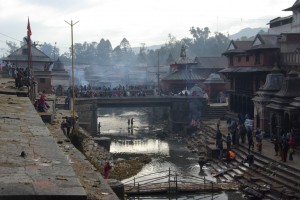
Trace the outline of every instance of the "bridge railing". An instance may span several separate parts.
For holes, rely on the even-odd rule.
[[[123,183],[127,191],[134,191],[139,194],[142,193],[159,192],[178,193],[179,185],[189,185],[187,184],[193,185],[200,184],[204,185],[208,185],[208,183],[211,187],[211,190],[213,193],[214,189],[214,182],[205,179],[205,175],[204,178],[191,175],[181,175],[177,174],[177,172],[169,169],[169,170],[162,171],[141,176],[137,177],[133,177],[133,178],[124,182]]]

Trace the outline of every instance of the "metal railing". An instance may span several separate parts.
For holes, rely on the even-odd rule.
[[[204,177],[200,177],[189,175],[184,174],[180,175],[175,171],[170,169],[163,171],[157,172],[137,177],[133,177],[133,178],[124,182],[123,183],[125,187],[125,191],[135,191],[136,194],[147,193],[161,193],[165,192],[170,194],[179,193],[180,191],[179,186],[188,185],[206,185],[206,194],[208,186],[211,186],[209,190],[213,198],[214,193],[218,192],[216,187],[214,188],[215,183],[211,180],[207,180],[204,175]],[[199,191],[202,190],[198,187]]]

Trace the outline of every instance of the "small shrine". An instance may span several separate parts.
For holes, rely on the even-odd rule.
[[[208,78],[204,81],[205,89],[207,91],[208,97],[211,102],[225,103],[226,101],[224,92],[225,90],[225,82],[218,73],[211,73]]]
[[[256,92],[256,95],[252,100],[254,104],[254,128],[259,128],[265,133],[270,133],[269,120],[269,113],[267,108],[266,107],[271,101],[271,100],[275,95],[281,88],[284,81],[284,76],[280,71],[278,67],[274,67],[271,73],[267,75],[265,84]]]
[[[276,136],[280,136],[287,133],[293,128],[299,126],[299,119],[297,109],[298,108],[291,105],[295,101],[294,99],[300,96],[300,86],[299,88],[300,82],[299,73],[295,71],[290,71],[284,81],[280,91],[278,91],[270,101],[270,103],[265,107],[269,109],[270,125],[270,131],[271,135]]]

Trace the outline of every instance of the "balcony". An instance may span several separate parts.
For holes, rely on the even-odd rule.
[[[298,53],[294,52],[292,53],[281,53],[281,66],[294,65],[292,66],[299,65],[300,65],[300,52]]]

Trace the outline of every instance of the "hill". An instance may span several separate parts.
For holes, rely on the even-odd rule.
[[[266,28],[251,28],[247,27],[249,28],[245,28],[236,33],[229,36],[230,39],[234,40],[239,39],[244,36],[248,37],[248,38],[256,35],[259,31],[263,30],[263,31],[267,32],[269,30]]]

